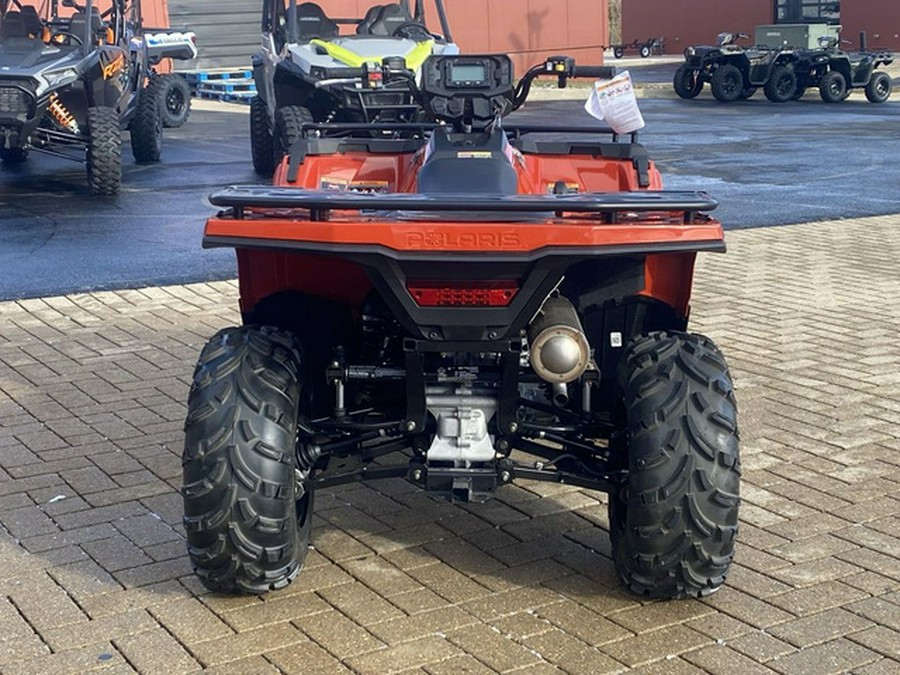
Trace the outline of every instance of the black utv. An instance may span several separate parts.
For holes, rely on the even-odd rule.
[[[31,150],[85,163],[89,187],[94,194],[109,195],[119,192],[122,173],[121,129],[129,128],[134,158],[139,162],[158,161],[161,152],[162,126],[157,89],[148,86],[150,70],[146,47],[134,50],[130,40],[141,31],[140,0],[114,0],[108,10],[101,13],[94,0],[87,0],[83,6],[72,0],[45,0],[39,8],[16,0],[0,0],[0,158],[5,164],[23,163]]]
[[[792,49],[760,47],[745,47],[735,44],[737,39],[750,37],[742,33],[723,33],[718,36],[717,46],[691,46],[685,49],[685,62],[675,72],[673,83],[676,94],[685,99],[695,98],[701,91],[705,83],[709,83],[714,98],[722,103],[750,98],[762,86],[766,97],[773,102],[783,102],[794,98],[797,88],[797,79],[794,69],[796,55]]]
[[[876,71],[879,66],[892,64],[894,56],[892,52],[884,50],[865,51],[849,53],[839,48],[836,38],[824,37],[819,40],[819,49],[804,50],[798,54],[798,59],[795,67],[798,80],[798,98],[809,88],[818,87],[822,100],[829,103],[839,102],[847,98],[852,88],[863,88],[869,102],[882,103],[889,98],[892,91],[892,79],[885,71]]]
[[[414,122],[422,110],[411,86],[420,76],[422,65],[429,56],[458,54],[459,49],[453,44],[443,0],[417,0],[413,8],[408,0],[371,5],[361,18],[331,18],[317,3],[292,0],[263,0],[262,50],[253,57],[253,72],[258,94],[251,102],[251,145],[254,167],[260,174],[271,175],[277,163],[299,136],[302,125],[317,122],[351,123],[363,125]],[[430,5],[441,26],[441,33],[432,32],[426,21],[426,3]]]

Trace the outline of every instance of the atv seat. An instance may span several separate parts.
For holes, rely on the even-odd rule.
[[[71,17],[69,24],[68,32],[80,38],[84,35],[86,25],[90,25],[91,42],[93,42],[103,27],[101,16],[97,7],[93,7],[89,20],[87,15],[83,12],[75,12]]]
[[[360,35],[371,35],[371,27],[377,19],[379,14],[384,7],[380,5],[372,5],[366,13],[363,19],[361,20],[356,29],[356,33]]]
[[[21,17],[24,22],[29,35],[35,37],[40,37],[42,33],[44,26],[35,7],[30,5],[24,5],[21,9]]]
[[[300,40],[307,41],[316,38],[328,39],[337,36],[339,32],[338,24],[329,18],[318,4],[311,2],[304,2],[297,7],[298,36]]]
[[[417,192],[421,194],[439,194],[456,193],[511,195],[517,193],[518,185],[517,173],[505,153],[503,132],[494,131],[484,142],[472,147],[455,144],[447,133],[436,131],[433,137],[433,150],[418,172]]]
[[[404,7],[398,4],[390,4],[382,7],[379,12],[376,19],[371,25],[369,32],[371,35],[384,36],[392,36],[397,28],[405,23],[409,23],[413,21],[412,17]]]
[[[2,27],[0,27],[0,39],[28,38],[28,31],[24,19],[20,13],[16,11],[9,11],[3,19]]]

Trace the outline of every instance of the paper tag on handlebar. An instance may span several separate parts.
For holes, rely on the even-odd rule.
[[[594,117],[607,122],[612,130],[620,134],[632,133],[644,127],[645,123],[638,105],[629,71],[624,71],[609,80],[597,80],[594,84],[589,97],[585,104],[585,110]]]

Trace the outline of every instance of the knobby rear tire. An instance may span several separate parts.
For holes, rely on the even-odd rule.
[[[312,517],[313,497],[298,480],[295,469],[299,406],[302,388],[302,355],[293,335],[271,327],[248,326],[224,329],[214,336],[203,349],[194,373],[188,404],[183,462],[184,519],[190,560],[205,587],[216,592],[259,594],[287,586],[299,572],[308,550]]]
[[[276,111],[275,119],[274,143],[275,149],[274,163],[276,167],[285,156],[289,155],[294,142],[302,137],[302,125],[314,122],[314,117],[308,108],[301,106],[283,106]]]
[[[619,448],[621,466],[627,469],[627,477],[620,490],[610,495],[609,511],[613,558],[620,578],[631,591],[644,596],[667,598],[706,596],[719,588],[726,578],[733,555],[738,523],[740,463],[736,408],[732,383],[724,358],[712,342],[703,336],[672,332],[658,332],[633,340],[623,356],[619,375],[626,421],[624,448]]]
[[[797,91],[797,77],[793,68],[787,64],[774,67],[770,76],[764,86],[764,92],[767,99],[772,102],[777,103],[781,103],[793,99]]]
[[[270,127],[268,107],[264,99],[259,96],[255,96],[251,99],[250,108],[250,133],[252,162],[256,172],[264,176],[272,176],[275,167],[273,134]]]
[[[745,86],[742,72],[738,67],[732,64],[722,64],[713,73],[710,79],[710,85],[712,93],[715,99],[720,102],[732,102],[738,99]]]
[[[865,94],[868,101],[874,103],[884,103],[889,99],[892,91],[892,79],[886,72],[875,72],[872,76],[869,82],[865,88]]]
[[[160,105],[161,83],[155,78],[151,78],[148,85],[139,91],[137,105],[134,116],[130,123],[130,136],[132,152],[137,163],[149,163],[158,162],[161,156],[163,139],[163,126]]]
[[[191,108],[191,91],[189,85],[183,76],[173,73],[154,75],[151,82],[155,81],[158,88],[158,94],[163,127],[168,128],[179,128],[184,125],[190,116]]]
[[[119,115],[113,107],[95,106],[87,109],[88,143],[86,161],[88,184],[93,194],[109,196],[117,194],[121,186],[122,174],[122,142]]]
[[[837,71],[829,71],[822,76],[819,86],[820,96],[825,103],[838,103],[842,101],[846,98],[848,91],[848,86],[847,81],[843,74]]]

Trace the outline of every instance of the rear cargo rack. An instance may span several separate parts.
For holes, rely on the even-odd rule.
[[[403,193],[376,194],[311,190],[250,185],[227,187],[210,195],[209,200],[212,205],[233,209],[233,218],[244,218],[243,209],[308,209],[313,221],[327,220],[329,210],[377,211],[460,212],[492,214],[507,213],[537,213],[560,214],[564,212],[607,215],[608,222],[617,223],[616,214],[632,212],[684,212],[686,222],[692,222],[695,213],[714,210],[719,203],[705,192],[675,191],[656,191],[525,195],[494,195],[448,194],[432,195]]]

